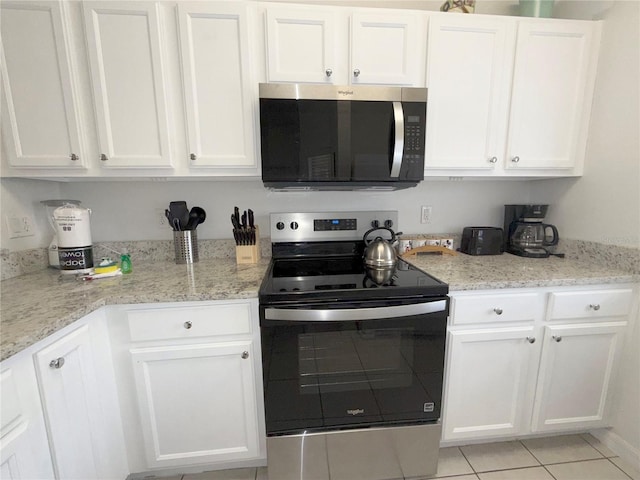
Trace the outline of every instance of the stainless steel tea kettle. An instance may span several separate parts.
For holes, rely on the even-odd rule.
[[[377,227],[369,230],[364,234],[363,239],[365,246],[364,256],[363,257],[365,265],[369,267],[380,268],[386,267],[390,268],[396,266],[397,256],[394,244],[397,240],[396,236],[401,234],[401,232],[395,233],[391,228],[383,227]],[[373,240],[367,238],[369,234],[378,230],[386,230],[391,233],[391,239],[387,240],[377,235]]]

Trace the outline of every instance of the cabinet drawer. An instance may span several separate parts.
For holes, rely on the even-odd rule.
[[[251,334],[251,308],[249,303],[233,303],[231,304],[202,306],[132,310],[127,312],[128,323],[131,341],[144,341],[183,338],[192,338],[225,335]]]
[[[518,293],[516,294],[490,294],[468,295],[453,298],[452,319],[452,324],[459,325],[477,323],[525,321],[533,321],[538,314],[541,305],[539,293]]]
[[[553,320],[579,318],[597,318],[617,316],[625,316],[629,314],[633,296],[633,289],[618,289],[616,290],[598,290],[565,292],[551,293],[549,296],[549,302],[548,319]]]

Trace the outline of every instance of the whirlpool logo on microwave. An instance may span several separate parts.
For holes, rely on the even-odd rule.
[[[349,409],[348,411],[347,409],[347,414],[354,416],[356,415],[360,415],[364,414],[365,410],[363,409]]]

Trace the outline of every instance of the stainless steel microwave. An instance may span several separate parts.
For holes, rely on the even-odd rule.
[[[416,186],[424,177],[424,164],[427,88],[282,84],[259,84],[262,178],[265,186],[272,189],[293,190],[356,190],[360,189],[393,190]]]

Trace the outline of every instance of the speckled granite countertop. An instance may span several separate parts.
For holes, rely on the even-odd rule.
[[[1,306],[0,329],[0,361],[5,359],[79,319],[104,305],[257,298],[260,285],[268,264],[268,258],[255,265],[237,265],[234,259],[210,259],[191,265],[177,265],[172,262],[136,262],[132,274],[90,281],[77,280],[71,276],[62,276],[58,271],[49,269],[0,282]]]
[[[233,259],[211,259],[189,266],[166,261],[135,263],[133,274],[87,282],[61,276],[57,271],[48,270],[21,276],[0,282],[1,292],[0,361],[7,358],[104,305],[256,298],[269,258],[256,265],[237,265]],[[461,254],[454,256],[426,256],[412,257],[412,263],[449,284],[451,291],[461,290],[624,283],[640,281],[640,277],[619,268],[603,266],[597,262],[555,258],[541,259],[528,259],[508,255],[475,257]]]

